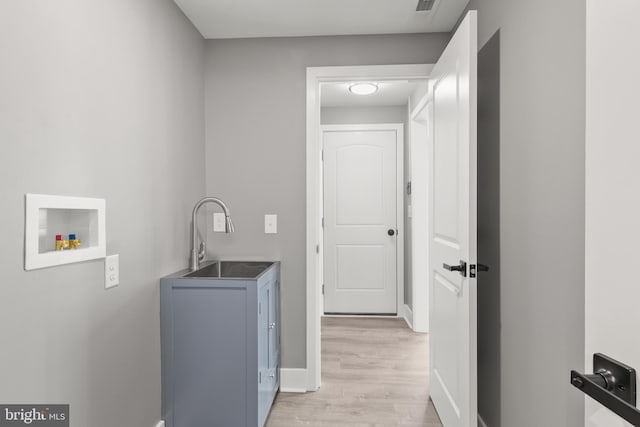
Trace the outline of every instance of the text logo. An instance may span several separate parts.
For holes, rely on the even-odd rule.
[[[37,427],[69,427],[69,405],[50,405],[28,404],[22,405],[0,405],[0,427],[32,426]]]

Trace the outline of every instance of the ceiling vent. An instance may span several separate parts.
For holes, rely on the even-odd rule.
[[[433,6],[434,6],[435,0],[418,0],[418,5],[417,3],[416,11],[428,11],[432,10]]]

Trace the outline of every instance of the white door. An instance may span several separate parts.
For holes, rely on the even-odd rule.
[[[637,19],[640,14],[640,3],[636,0],[614,0],[603,2],[587,0],[586,42],[587,61],[586,84],[586,167],[585,312],[586,360],[585,367],[575,366],[576,371],[593,373],[593,354],[600,352],[632,367],[640,373],[640,346],[638,342],[640,287],[636,272],[640,257],[640,192],[637,187],[640,182],[638,125],[640,89],[640,58],[637,54],[640,35]],[[586,396],[586,427],[619,427],[631,425],[591,398]]]
[[[324,177],[324,313],[383,314],[395,314],[397,310],[396,298],[397,288],[396,268],[397,226],[396,206],[397,148],[400,126],[393,127],[377,125],[347,126],[323,126]]]
[[[430,196],[431,219],[430,224],[430,395],[445,427],[477,427],[476,294],[476,281],[474,274],[476,255],[476,124],[477,38],[476,12],[472,10],[465,18],[431,73],[432,137],[432,152],[430,166],[432,173],[432,190]],[[449,271],[446,266],[463,269],[463,271]]]

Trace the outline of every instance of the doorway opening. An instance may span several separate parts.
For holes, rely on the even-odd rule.
[[[467,427],[477,426],[477,273],[481,266],[477,262],[477,12],[469,11],[435,65],[313,68],[307,68],[307,334],[307,390],[316,391],[321,385],[320,330],[322,272],[323,267],[322,226],[322,141],[320,108],[322,83],[348,80],[361,81],[428,79],[428,97],[424,104],[426,109],[428,204],[428,239],[429,264],[428,268],[429,322],[429,359],[430,397],[444,425]],[[411,124],[420,129],[421,113],[419,109]]]
[[[428,90],[427,82],[433,65],[360,66],[360,67],[317,67],[307,69],[307,390],[317,390],[321,383],[321,317],[325,313],[384,314],[404,318],[415,331],[415,319],[427,318],[428,302],[422,298],[411,301],[414,289],[405,288],[405,282],[413,284],[411,257],[404,257],[406,239],[410,249],[413,244],[411,240],[411,226],[405,227],[414,217],[411,204],[412,192],[416,190],[411,181],[411,135],[414,113]],[[336,158],[336,148],[359,145],[357,140],[349,141],[350,136],[360,132],[377,132],[376,137],[386,132],[395,134],[396,150],[388,150],[393,152],[394,162],[387,162],[396,166],[394,192],[388,197],[396,200],[391,224],[382,220],[374,233],[384,232],[384,242],[393,242],[395,246],[391,252],[395,259],[394,267],[396,268],[393,292],[387,292],[387,295],[393,295],[392,308],[368,310],[365,308],[350,309],[341,306],[339,310],[324,307],[323,283],[326,285],[326,243],[335,244],[335,236],[327,234],[327,228],[323,228],[323,219],[328,226],[325,202],[335,204],[349,194],[331,195],[332,200],[326,198],[325,182],[328,180],[324,174],[327,169],[333,173],[339,168],[335,162],[329,166],[323,162],[323,148],[330,151],[334,162]],[[338,88],[347,88],[355,82],[375,82],[380,87],[399,82],[411,86],[411,94],[405,97],[400,116],[395,116],[387,106],[386,116],[372,110],[383,105],[365,107],[361,105],[350,108],[344,105],[329,105],[338,101],[332,98]],[[376,255],[371,249],[367,255],[343,250],[343,268],[332,266],[331,273],[335,279],[337,270],[348,279],[359,269],[355,261],[360,260],[371,266]],[[348,153],[342,164],[348,164],[349,154],[362,158],[362,151],[358,153],[358,149],[342,150]],[[356,181],[362,177],[355,172],[341,178]],[[381,176],[372,166],[366,175]],[[332,133],[330,146],[325,146],[327,133]],[[426,282],[417,295],[427,295]],[[377,256],[382,256],[384,244],[380,244]],[[334,100],[327,103],[323,98],[324,93]],[[362,206],[348,205],[356,213]],[[365,147],[364,151],[370,154],[376,151]],[[416,311],[416,302],[425,307]],[[366,97],[351,98],[363,102]],[[335,188],[335,176],[330,179]],[[333,249],[332,259],[336,256],[335,246]],[[405,264],[409,274],[405,277]],[[351,247],[359,243],[350,242]],[[370,212],[369,208],[360,212]]]

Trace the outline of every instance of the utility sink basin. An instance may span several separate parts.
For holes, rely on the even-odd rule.
[[[275,263],[271,262],[241,261],[218,261],[202,267],[195,271],[183,275],[182,277],[189,278],[256,278]]]

